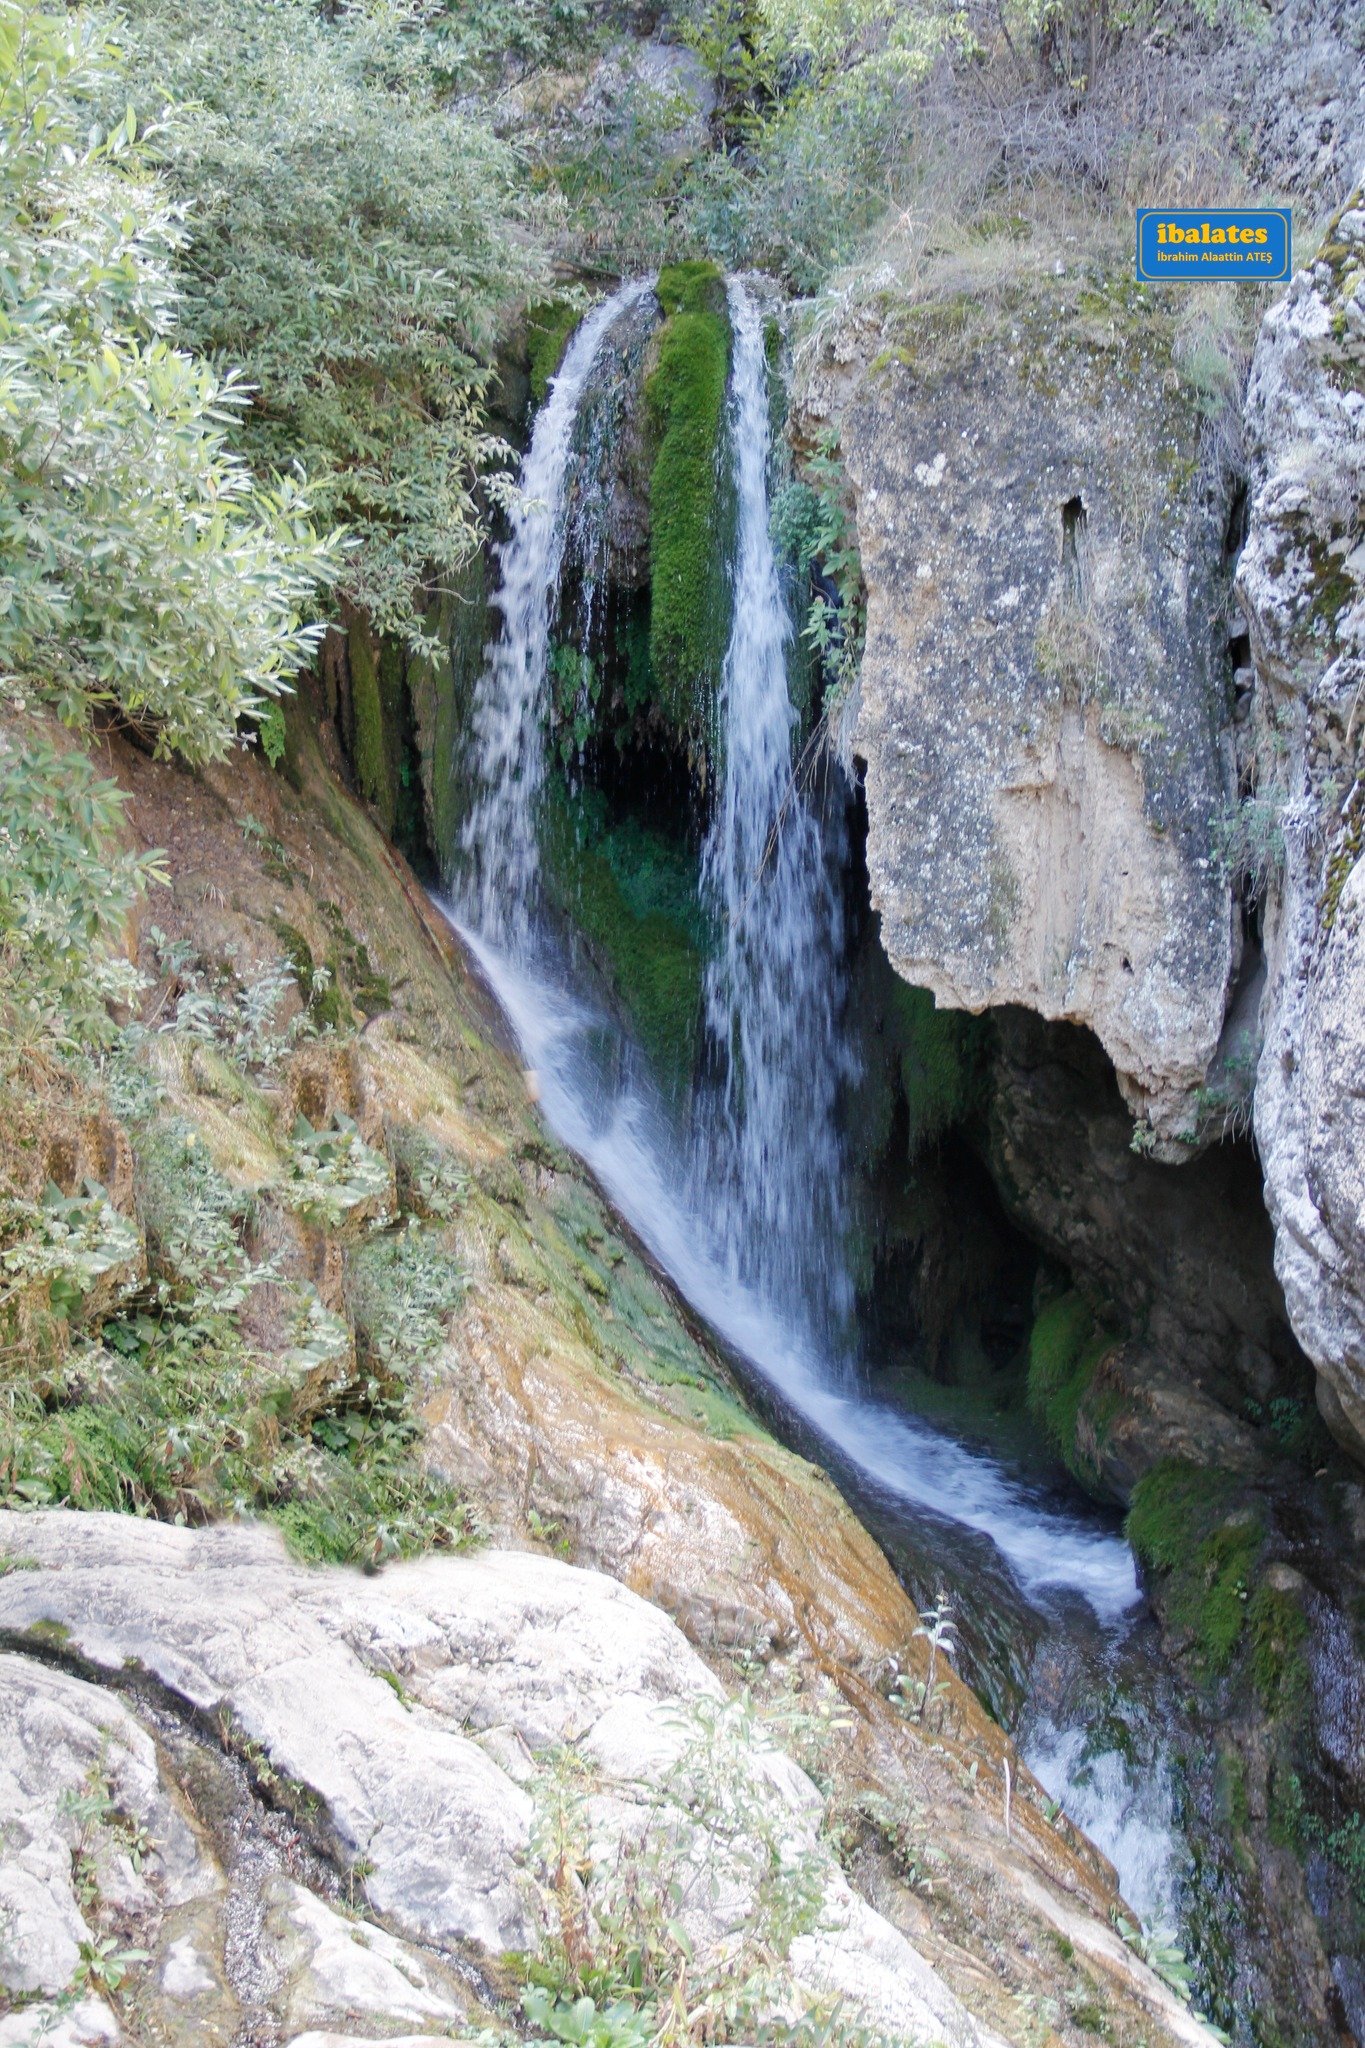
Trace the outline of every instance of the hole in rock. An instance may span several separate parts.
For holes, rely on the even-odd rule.
[[[1078,494],[1064,501],[1061,509],[1062,523],[1062,562],[1070,593],[1074,601],[1080,602],[1084,595],[1084,566],[1085,540],[1088,518],[1083,500]]]

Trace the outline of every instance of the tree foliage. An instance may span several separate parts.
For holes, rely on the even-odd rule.
[[[504,314],[543,274],[536,244],[527,227],[518,159],[485,122],[464,118],[448,104],[453,71],[484,50],[498,8],[440,10],[402,0],[361,0],[321,9],[308,0],[130,0],[127,35],[138,105],[160,119],[161,159],[187,211],[189,246],[182,276],[181,334],[204,357],[242,365],[258,396],[242,423],[240,445],[263,473],[302,464],[320,514],[346,521],[357,541],[339,584],[380,629],[414,629],[413,590],[429,568],[453,572],[481,538],[480,481],[496,495],[507,449],[485,430],[483,406]],[[512,9],[529,51],[547,47],[541,6]]]
[[[6,830],[0,849],[0,1004],[9,1028],[83,1027],[118,980],[109,943],[151,869],[107,852],[118,821],[118,796],[79,752],[54,748],[28,715],[43,706],[77,729],[101,705],[140,726],[160,751],[208,761],[231,745],[240,720],[258,721],[311,649],[315,632],[301,618],[317,582],[336,575],[339,547],[316,538],[297,482],[258,483],[228,438],[246,395],[230,373],[219,375],[174,345],[173,259],[184,237],[176,211],[148,164],[131,111],[92,128],[92,106],[113,103],[118,76],[108,20],[93,14],[46,15],[33,0],[0,0],[0,488],[0,691],[13,713],[0,763]]]
[[[224,751],[240,716],[256,717],[309,652],[313,638],[299,616],[320,574],[331,571],[336,551],[316,542],[296,483],[261,489],[227,443],[229,425],[246,398],[232,374],[219,377],[170,342],[176,302],[170,262],[183,236],[176,213],[147,167],[130,111],[107,134],[90,136],[90,96],[108,90],[114,71],[107,27],[98,17],[44,15],[28,0],[0,0],[0,239],[7,256],[0,278],[0,668],[75,724],[91,701],[104,701],[154,730],[161,748],[204,760]]]

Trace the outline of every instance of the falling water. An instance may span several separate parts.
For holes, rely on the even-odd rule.
[[[564,554],[566,484],[579,405],[599,351],[617,319],[651,290],[650,280],[630,282],[588,315],[576,332],[537,418],[522,472],[520,501],[500,557],[501,579],[497,601],[503,628],[489,652],[473,711],[473,768],[477,793],[461,837],[471,870],[464,896],[468,915],[481,932],[519,951],[527,940],[538,866],[536,810],[544,769],[541,719],[551,620]]]
[[[841,1256],[843,1181],[835,1108],[843,1067],[839,1033],[841,908],[826,834],[794,778],[792,742],[797,719],[788,695],[787,650],[793,632],[771,540],[768,497],[769,395],[760,310],[751,295],[733,279],[727,289],[734,342],[729,426],[736,470],[738,520],[732,633],[723,669],[719,709],[723,779],[702,862],[702,891],[715,910],[720,942],[705,983],[707,1025],[720,1050],[725,1079],[710,1114],[700,1118],[695,1197],[724,1222],[719,1245],[733,1275],[754,1281],[772,1299],[802,1305],[814,1328],[832,1332],[851,1310],[851,1291]]]
[[[554,1128],[596,1170],[616,1202],[697,1310],[882,1495],[980,1533],[999,1549],[1027,1594],[1072,1587],[1106,1620],[1122,1614],[1138,1598],[1131,1555],[1109,1532],[1041,1507],[991,1460],[846,1386],[832,1364],[820,1313],[848,1299],[837,1257],[841,1164],[834,1110],[840,1072],[837,890],[819,820],[792,780],[793,727],[784,660],[791,633],[768,532],[768,392],[759,309],[745,288],[730,285],[734,367],[729,423],[739,505],[734,622],[721,685],[722,788],[703,858],[703,885],[720,913],[723,939],[705,991],[709,1025],[721,1047],[724,1079],[716,1091],[697,1090],[694,1129],[680,1131],[663,1109],[644,1061],[613,1021],[582,997],[546,937],[532,931],[536,799],[543,765],[539,732],[552,600],[564,555],[566,486],[577,406],[597,353],[615,320],[650,289],[627,285],[583,323],[537,425],[522,477],[525,508],[502,555],[504,631],[480,682],[474,717],[480,792],[464,834],[478,870],[454,920],[478,957],[541,1081],[543,1107]]]
[[[720,687],[721,786],[703,855],[702,884],[722,934],[704,992],[716,1081],[694,1089],[690,1130],[666,1109],[639,1049],[581,988],[535,917],[535,811],[543,769],[541,731],[550,623],[566,549],[566,481],[573,459],[575,413],[608,330],[650,287],[627,285],[583,323],[539,418],[522,477],[524,505],[501,557],[503,635],[490,653],[473,714],[479,792],[463,838],[474,872],[458,910],[447,910],[481,964],[539,1081],[546,1120],[589,1166],[685,1297],[871,1497],[928,1532],[943,1554],[982,1556],[984,1587],[1004,1562],[1024,1597],[1050,1613],[1063,1676],[1020,1732],[1040,1776],[1113,1855],[1137,1909],[1166,1917],[1175,1885],[1170,1786],[1157,1748],[1138,1765],[1084,1729],[1143,1665],[1133,1621],[1138,1594],[1131,1553],[1111,1530],[1042,1501],[990,1458],[855,1390],[837,1367],[831,1344],[851,1294],[838,1257],[843,1174],[834,1108],[841,1077],[838,862],[844,850],[794,783],[786,658],[791,631],[768,533],[768,404],[760,311],[748,291],[728,288],[735,354],[729,420],[738,505],[734,625]]]

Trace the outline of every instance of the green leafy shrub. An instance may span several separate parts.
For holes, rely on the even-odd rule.
[[[428,1363],[443,1341],[446,1319],[462,1300],[468,1282],[443,1244],[411,1220],[405,1230],[371,1237],[352,1258],[346,1276],[347,1306],[362,1362],[390,1377],[415,1376]]]
[[[484,123],[458,113],[448,99],[453,78],[464,90],[464,49],[483,49],[496,17],[549,18],[554,9],[484,10],[484,28],[467,28],[464,9],[348,4],[325,8],[289,0],[130,0],[125,34],[138,104],[159,116],[167,88],[179,106],[161,130],[161,157],[176,194],[189,204],[190,255],[182,276],[181,333],[198,353],[239,364],[261,395],[241,426],[240,444],[260,474],[306,470],[314,503],[327,518],[345,520],[358,545],[331,578],[380,629],[421,637],[412,595],[430,569],[453,574],[483,533],[479,492],[498,494],[507,450],[485,431],[483,402],[502,318],[543,273],[515,155]]]
[[[725,560],[725,482],[722,456],[725,401],[730,362],[730,332],[720,271],[711,263],[688,263],[661,272],[656,289],[667,316],[646,393],[658,444],[650,482],[651,656],[659,706],[674,731],[699,741],[706,733],[729,637],[730,599]]]
[[[0,616],[0,667],[16,692],[55,704],[69,723],[80,724],[91,701],[109,702],[154,733],[159,748],[203,760],[225,752],[240,716],[259,717],[316,641],[299,616],[320,578],[337,572],[339,553],[315,539],[295,483],[258,487],[227,438],[247,395],[231,372],[220,375],[171,344],[176,298],[171,263],[184,238],[174,206],[150,170],[131,115],[92,141],[94,102],[121,94],[107,16],[43,13],[33,0],[3,0],[0,21],[0,237],[8,256],[0,286],[0,566],[6,593]]]
[[[133,996],[138,978],[118,950],[127,908],[164,867],[118,850],[121,796],[76,750],[60,751],[27,712],[42,705],[78,729],[98,704],[141,727],[159,751],[207,761],[227,751],[241,721],[258,722],[315,645],[316,631],[301,619],[317,585],[339,573],[340,549],[316,538],[297,482],[258,484],[228,441],[248,396],[231,371],[216,372],[174,345],[174,260],[185,239],[177,211],[148,165],[102,13],[44,13],[34,0],[0,0],[0,378],[0,691],[13,712],[0,752],[0,1034],[10,1048],[70,1047],[108,1032],[106,1005]],[[101,132],[95,110],[117,102],[118,116]]]
[[[826,719],[836,716],[852,689],[860,666],[866,624],[860,553],[851,509],[849,487],[835,431],[829,431],[803,460],[799,474],[774,495],[771,518],[774,542],[811,588],[801,635],[823,671],[827,686]],[[812,571],[819,571],[820,584],[813,582]]]
[[[719,0],[688,11],[680,25],[698,53],[719,97],[720,148],[698,146],[695,102],[638,74],[625,80],[607,119],[530,136],[541,177],[561,192],[584,250],[609,254],[619,266],[644,268],[705,252],[731,269],[762,268],[807,293],[848,257],[879,214],[905,194],[908,147],[912,138],[912,89],[940,51],[965,39],[965,17],[953,10],[895,0],[812,0],[799,8],[774,0]]]
[[[312,1227],[334,1231],[351,1219],[381,1220],[388,1212],[393,1179],[386,1157],[366,1144],[353,1120],[339,1113],[332,1126],[319,1132],[301,1113],[291,1133],[289,1174],[279,1190],[280,1197]]]
[[[451,1220],[462,1208],[469,1194],[470,1176],[458,1159],[420,1127],[401,1123],[389,1126],[387,1144],[394,1166],[396,1191],[400,1209],[412,1216],[443,1222]]]
[[[128,854],[117,843],[126,798],[112,781],[98,777],[88,758],[78,750],[61,750],[35,720],[26,720],[0,733],[0,1057],[6,1066],[24,1049],[50,1045],[60,1052],[115,1035],[108,1006],[133,1000],[140,986],[139,975],[118,947],[128,910],[149,885],[167,880],[162,856]]]
[[[0,1309],[4,1309],[15,1294],[36,1281],[46,1288],[49,1304],[62,1317],[73,1322],[98,1282],[121,1267],[132,1267],[140,1261],[142,1245],[135,1221],[117,1212],[101,1184],[87,1180],[83,1192],[69,1196],[50,1183],[40,1205],[0,1198],[0,1268],[9,1284],[0,1289]]]
[[[149,925],[145,931],[161,972],[170,985],[166,993],[167,1012],[157,1026],[158,1035],[174,1034],[181,1043],[215,1046],[247,1069],[265,1075],[275,1074],[293,1043],[314,1033],[317,1024],[312,1002],[283,1025],[278,1014],[299,982],[288,959],[273,961],[246,981],[237,978],[234,947],[220,961],[209,963],[185,940],[169,945],[158,925]],[[326,985],[315,971],[310,977],[310,999]],[[141,1033],[136,1026],[127,1035],[135,1041]]]
[[[183,1119],[159,1120],[138,1133],[136,1142],[140,1210],[147,1237],[150,1270],[163,1284],[167,1300],[178,1299],[195,1311],[215,1308],[224,1315],[242,1306],[252,1288],[273,1275],[253,1266],[241,1239],[250,1204],[239,1190],[232,1188],[215,1166],[196,1130]]]
[[[106,1324],[102,1343],[74,1353],[44,1402],[0,1409],[0,1502],[136,1512],[198,1523],[228,1514],[257,1514],[279,1523],[298,1554],[310,1559],[378,1563],[391,1556],[466,1543],[477,1532],[474,1518],[454,1490],[422,1471],[416,1457],[422,1426],[396,1402],[374,1399],[351,1380],[347,1332],[307,1295],[298,1302],[296,1350],[281,1365],[254,1354],[232,1317],[221,1312],[137,1314]]]

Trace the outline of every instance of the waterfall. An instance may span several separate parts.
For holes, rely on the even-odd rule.
[[[500,552],[500,585],[496,602],[503,626],[489,653],[474,703],[472,760],[476,795],[462,834],[462,848],[471,866],[463,901],[472,923],[486,936],[521,951],[527,940],[538,868],[536,811],[544,770],[541,718],[552,614],[564,556],[566,483],[571,463],[574,431],[585,387],[607,335],[619,317],[652,290],[650,279],[629,283],[587,315],[575,333],[536,421],[520,480],[520,500],[512,516],[511,533]]]
[[[844,1174],[835,1110],[845,1056],[841,1041],[841,821],[826,821],[794,780],[787,655],[792,633],[768,529],[769,410],[760,307],[747,288],[729,284],[734,368],[727,423],[738,516],[733,578],[734,621],[717,703],[718,794],[702,854],[701,886],[720,936],[703,991],[710,1054],[681,1126],[623,1028],[588,994],[536,911],[536,824],[550,627],[567,553],[584,569],[589,626],[605,481],[591,473],[599,423],[577,421],[594,364],[615,322],[651,288],[627,285],[583,322],[538,420],[522,475],[523,502],[501,556],[501,638],[489,652],[473,715],[478,794],[463,836],[473,875],[455,922],[506,1012],[552,1128],[591,1168],[614,1203],[709,1326],[816,1436],[849,1491],[923,1537],[924,1548],[974,1575],[989,1602],[1001,1560],[1046,1622],[1051,1672],[1020,1731],[1025,1754],[1044,1782],[1114,1858],[1134,1910],[1164,1924],[1173,1916],[1180,1879],[1172,1783],[1163,1745],[1171,1710],[1153,1675],[1152,1631],[1133,1627],[1138,1593],[1132,1555],[1114,1530],[1035,1493],[986,1456],[852,1386],[838,1363],[852,1292],[840,1255]],[[1142,1757],[1113,1746],[1103,1727],[1116,1702],[1142,1722]]]
[[[793,716],[784,664],[790,634],[768,530],[769,413],[759,308],[743,286],[730,285],[734,369],[729,421],[738,503],[734,622],[719,704],[722,786],[703,856],[703,886],[721,918],[722,940],[706,986],[707,1017],[723,1070],[714,1090],[695,1090],[693,1129],[680,1131],[661,1103],[643,1060],[534,928],[535,808],[543,767],[540,731],[551,609],[565,552],[564,506],[576,411],[596,356],[615,320],[651,286],[626,286],[584,321],[537,423],[522,479],[524,505],[501,557],[503,633],[480,682],[474,725],[480,790],[464,834],[476,878],[452,919],[483,968],[540,1083],[542,1106],[555,1132],[582,1157],[696,1310],[880,1497],[928,1518],[943,1542],[961,1542],[964,1526],[995,1546],[1028,1596],[1077,1591],[1106,1622],[1125,1614],[1138,1597],[1131,1554],[1114,1534],[1037,1502],[990,1459],[847,1387],[826,1342],[850,1298],[838,1254],[841,1164],[834,1110],[839,1076],[839,895],[819,819],[792,782]]]
[[[814,1327],[832,1334],[852,1310],[851,1292],[842,1257],[842,1162],[835,1117],[843,1061],[839,1034],[841,903],[821,823],[795,783],[791,743],[797,719],[788,694],[787,649],[793,633],[770,534],[768,483],[770,444],[768,381],[761,311],[749,291],[732,279],[727,290],[734,343],[729,427],[736,473],[737,525],[732,633],[723,668],[718,717],[723,779],[702,861],[702,888],[715,911],[721,941],[704,989],[707,1025],[722,1056],[723,1084],[699,1132],[697,1196],[720,1227],[718,1249],[736,1276],[753,1280],[772,1300],[803,1304]]]

